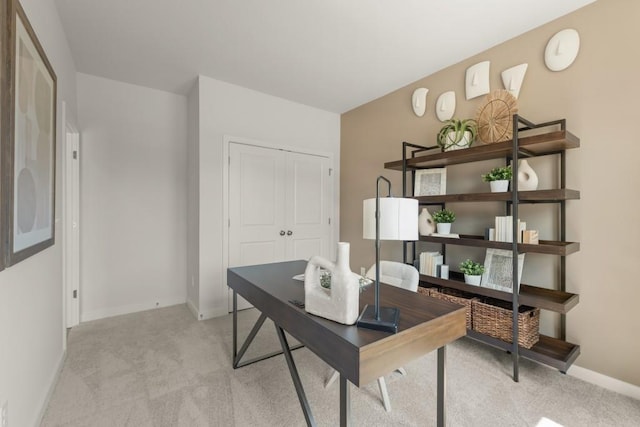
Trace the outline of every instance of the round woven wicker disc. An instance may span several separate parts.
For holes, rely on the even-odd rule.
[[[476,121],[478,125],[478,135],[481,140],[486,143],[493,143],[512,139],[513,135],[513,116],[518,110],[516,98],[507,90],[495,90],[487,95],[485,99],[485,103],[479,108]]]

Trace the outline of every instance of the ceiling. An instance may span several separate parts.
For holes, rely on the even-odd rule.
[[[342,113],[390,92],[590,3],[594,0],[234,0],[55,0],[79,72],[186,95],[199,74],[336,113]]]

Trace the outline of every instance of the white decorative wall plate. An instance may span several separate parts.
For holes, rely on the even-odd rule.
[[[505,70],[501,73],[502,81],[505,88],[507,90],[517,99],[527,70],[528,64],[524,63]]]
[[[423,88],[418,88],[413,92],[412,99],[412,107],[414,112],[418,117],[422,117],[426,110],[426,97],[429,89]]]
[[[555,34],[548,42],[545,51],[545,65],[552,71],[561,71],[569,67],[575,60],[579,52],[580,40],[578,32],[574,29],[565,29]]]
[[[490,61],[484,61],[469,67],[466,71],[466,77],[465,81],[466,89],[466,98],[467,100],[489,93],[490,91],[489,75]]]
[[[443,122],[452,118],[454,114],[456,106],[456,99],[454,91],[449,91],[441,94],[438,98],[436,102],[436,115],[439,120]]]

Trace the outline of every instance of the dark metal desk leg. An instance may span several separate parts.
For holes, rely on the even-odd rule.
[[[233,290],[233,312],[232,310],[233,316],[233,358],[232,356],[233,363],[235,366],[237,355],[237,294],[235,290]]]
[[[285,335],[283,329],[276,325],[276,330],[282,347],[283,353],[287,362],[294,386],[298,396],[306,422],[309,427],[315,427],[316,424],[309,405],[300,379]]]
[[[350,399],[350,386],[348,381],[344,375],[340,374],[340,427],[351,427]]]
[[[437,427],[444,427],[446,424],[446,413],[445,409],[446,389],[446,380],[445,376],[446,372],[446,347],[444,345],[438,349],[437,356]]]

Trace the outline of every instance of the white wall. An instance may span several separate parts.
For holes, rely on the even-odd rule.
[[[200,76],[198,80],[199,90],[199,213],[198,233],[199,239],[198,270],[190,273],[198,275],[200,316],[204,318],[223,315],[228,312],[228,289],[224,279],[225,266],[223,262],[223,230],[223,140],[225,135],[251,139],[277,145],[325,152],[333,156],[334,180],[334,218],[339,218],[339,177],[340,116],[335,114],[206,77]],[[336,220],[334,238],[337,243],[339,225]]]
[[[67,121],[76,124],[76,83],[75,66],[54,3],[48,0],[21,0],[22,5],[57,76],[57,96],[56,203],[55,245],[19,263],[0,272],[0,404],[8,402],[8,426],[34,426],[38,424],[46,401],[52,388],[64,355],[64,339],[62,287],[62,200],[61,185],[62,181],[61,158],[64,125],[61,121],[62,101],[66,101]]]
[[[199,207],[199,88],[199,83],[197,79],[188,96],[188,133],[187,168],[188,178],[187,211],[187,275],[186,279],[187,287],[187,302],[189,307],[196,317],[199,317],[199,275],[197,274],[199,267],[198,252],[199,237],[198,239]]]
[[[80,175],[81,223],[81,317],[82,321],[186,302],[186,279],[187,125],[187,99],[183,96],[78,73],[78,102],[81,139]]]

